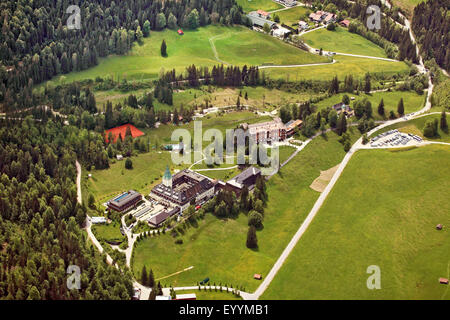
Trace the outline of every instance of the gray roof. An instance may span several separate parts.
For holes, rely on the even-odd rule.
[[[136,198],[141,197],[141,194],[133,190],[130,190],[130,191],[123,193],[112,200],[111,199],[110,203],[118,207],[120,207],[125,204],[129,202],[134,200]]]
[[[179,208],[177,207],[175,208],[174,208],[169,211],[165,211],[161,212],[154,216],[149,219],[148,222],[153,225],[156,226],[160,225],[163,222],[168,218],[172,216],[178,212],[179,210]]]
[[[275,25],[275,22],[271,21],[253,14],[247,14],[247,17],[252,21],[253,25],[257,25],[258,26],[263,27],[266,22],[271,28]]]
[[[231,180],[233,180],[240,184],[243,184],[245,180],[252,176],[257,175],[261,173],[261,170],[255,167],[251,166],[236,176]]]

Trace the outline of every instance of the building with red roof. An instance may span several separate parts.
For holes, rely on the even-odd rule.
[[[122,139],[125,139],[127,128],[130,128],[131,134],[133,138],[139,137],[144,135],[144,133],[131,124],[126,124],[121,126],[110,129],[105,131],[105,139],[106,143],[109,143],[109,134],[111,133],[113,137],[113,142],[116,143],[119,136],[120,135]]]

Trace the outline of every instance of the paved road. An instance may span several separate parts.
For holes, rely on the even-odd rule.
[[[77,176],[76,180],[77,190],[77,200],[79,204],[82,204],[82,200],[81,183],[81,175],[82,173],[81,166],[78,161],[79,160],[76,160],[76,164]]]

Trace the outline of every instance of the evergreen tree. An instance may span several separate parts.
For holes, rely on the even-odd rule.
[[[141,281],[142,285],[147,286],[148,286],[149,282],[148,281],[147,271],[145,265],[144,265],[142,269],[141,276]]]
[[[161,46],[161,56],[166,57],[167,57],[167,46],[165,40],[163,39]]]
[[[384,102],[383,98],[382,98],[378,106],[378,114],[382,116],[384,116],[385,115]]]
[[[152,288],[154,287],[155,283],[154,275],[152,270],[151,268],[149,273],[148,280],[148,286]]]
[[[440,123],[440,128],[443,132],[447,133],[448,131],[448,125],[446,117],[446,113],[444,109],[441,114]]]
[[[258,247],[257,240],[256,230],[255,226],[251,225],[248,230],[246,244],[247,248],[254,249]]]
[[[404,114],[404,107],[403,98],[401,98],[398,104],[397,111],[400,116],[403,116]]]
[[[149,21],[147,19],[144,23],[143,28],[143,36],[145,37],[149,37],[150,33],[151,25]]]

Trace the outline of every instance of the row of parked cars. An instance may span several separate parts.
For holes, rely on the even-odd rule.
[[[410,133],[406,134],[404,133],[400,133],[397,129],[393,129],[386,132],[382,133],[375,137],[371,140],[371,147],[376,148],[374,147],[392,146],[405,145],[410,141],[413,139],[417,141],[417,142],[421,142],[422,140],[423,139],[418,136]],[[377,143],[374,142],[376,142],[383,138],[384,138],[390,135],[394,135],[392,138],[386,139]]]

